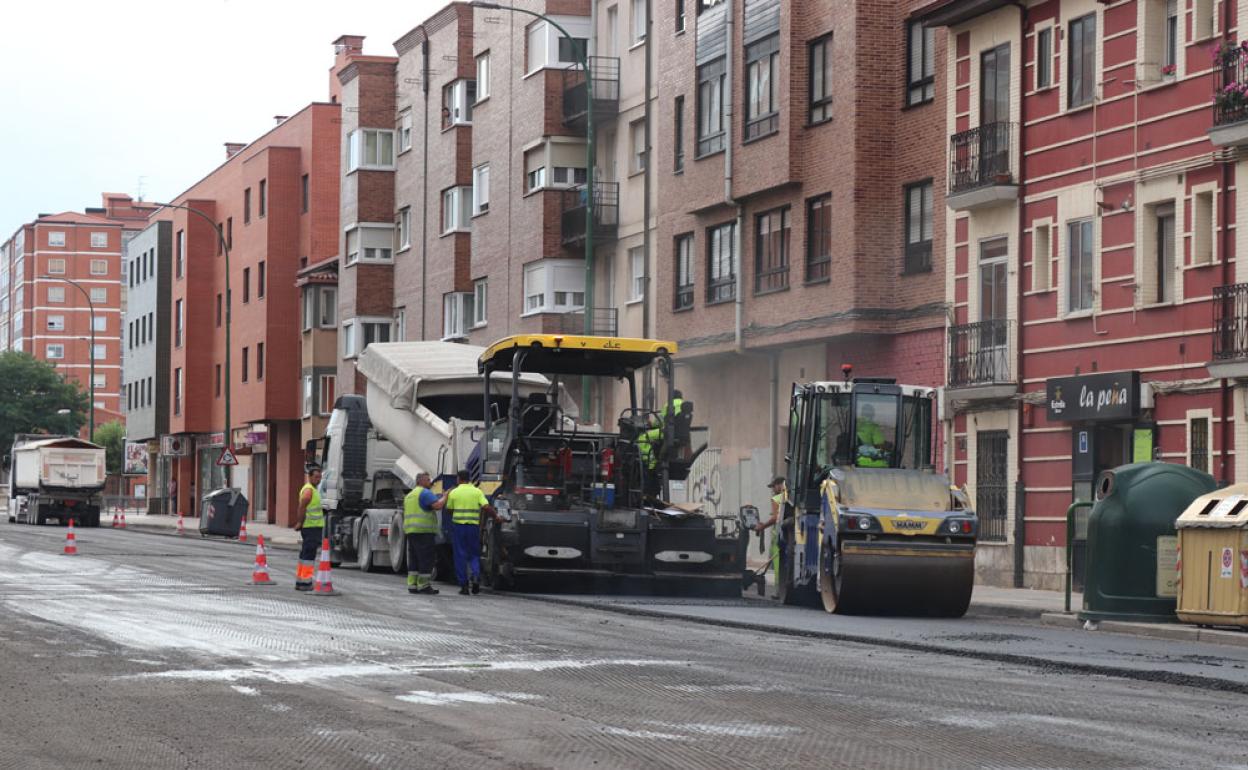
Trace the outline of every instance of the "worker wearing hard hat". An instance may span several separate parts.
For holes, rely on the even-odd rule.
[[[478,594],[480,589],[481,513],[485,513],[497,521],[498,513],[478,487],[472,484],[467,470],[459,470],[457,477],[458,485],[445,496],[445,507],[452,512],[454,565],[461,595]]]
[[[780,526],[783,518],[786,499],[785,480],[784,476],[776,476],[770,483],[768,487],[772,493],[771,502],[771,516],[767,521],[759,523],[754,530],[761,538],[768,528],[774,528],[771,539],[769,551],[769,558],[775,584],[779,585],[780,575]]]
[[[422,472],[417,475],[415,488],[404,497],[403,528],[406,552],[407,572],[407,588],[409,593],[435,595],[440,592],[432,586],[432,574],[436,553],[436,536],[440,528],[438,512],[445,507],[447,496],[438,497],[431,489],[431,478],[428,473]]]
[[[319,489],[322,473],[320,466],[313,463],[305,467],[307,481],[300,491],[297,514],[294,529],[300,532],[302,539],[297,567],[295,589],[301,591],[310,591],[313,587],[313,580],[318,547],[321,543],[324,524],[324,513]]]

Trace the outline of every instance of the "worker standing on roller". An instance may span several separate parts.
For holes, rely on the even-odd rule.
[[[322,475],[320,465],[310,464],[305,468],[307,480],[300,493],[297,517],[293,529],[301,532],[302,540],[297,568],[295,588],[300,591],[308,591],[312,589],[317,550],[322,541],[324,518],[320,492],[318,488]]]
[[[437,511],[443,510],[447,497],[445,493],[440,499],[431,489],[431,479],[428,473],[422,472],[417,475],[416,487],[405,496],[403,524],[407,561],[407,588],[409,593],[435,595],[440,592],[432,585],[431,580],[435,557],[436,537],[440,527]]]
[[[785,480],[784,476],[776,476],[768,486],[772,493],[771,502],[771,516],[767,521],[759,523],[755,530],[760,537],[765,534],[766,529],[773,528],[769,551],[769,558],[775,586],[779,584],[780,560],[780,537],[786,499]]]
[[[485,513],[497,521],[499,515],[479,488],[472,484],[467,470],[460,470],[457,475],[458,485],[445,496],[445,506],[452,512],[454,565],[461,595],[476,594],[480,591],[481,512]]]

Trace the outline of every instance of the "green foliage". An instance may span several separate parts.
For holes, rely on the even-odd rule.
[[[126,432],[123,424],[119,421],[113,421],[101,426],[97,426],[95,432],[95,442],[106,449],[106,468],[109,475],[121,474],[123,470],[125,436]]]
[[[0,353],[0,454],[8,455],[14,435],[20,433],[44,433],[74,436],[87,421],[87,411],[90,405],[89,395],[76,383],[65,381],[51,364],[36,359],[27,353],[8,351]],[[62,409],[69,410],[68,414],[57,414]]]

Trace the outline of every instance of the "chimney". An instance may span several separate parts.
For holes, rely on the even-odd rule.
[[[276,125],[280,125],[286,121],[289,116],[281,115],[277,115],[273,117]]]
[[[226,142],[224,145],[226,149],[226,158],[227,160],[233,157],[240,152],[246,147],[246,143]]]
[[[338,74],[356,57],[362,55],[364,36],[358,35],[342,35],[333,42],[335,56],[333,65],[329,72],[329,95],[331,103],[339,103],[341,99],[341,85],[338,79]]]

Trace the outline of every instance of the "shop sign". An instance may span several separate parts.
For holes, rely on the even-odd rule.
[[[1046,384],[1046,411],[1049,421],[1065,422],[1131,420],[1138,416],[1140,409],[1139,371],[1101,373],[1049,379]]]

